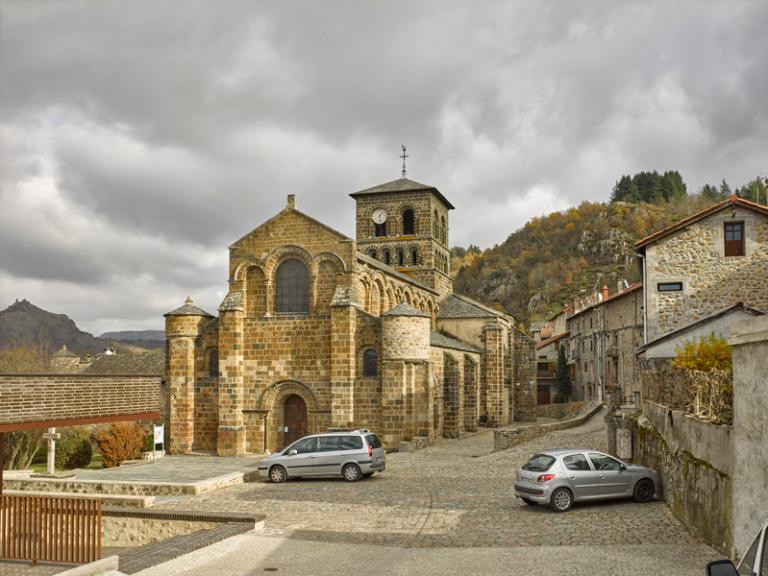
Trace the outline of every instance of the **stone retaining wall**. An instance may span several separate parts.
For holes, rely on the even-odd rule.
[[[494,430],[494,451],[508,449],[553,431],[561,430],[576,427],[586,422],[602,408],[602,404],[590,404],[586,410],[582,415],[563,421],[535,426],[525,426],[501,429]]]
[[[677,411],[649,401],[643,401],[643,414],[626,414],[618,411],[608,418],[609,431],[619,438],[618,445],[623,447],[617,456],[654,469],[659,473],[662,486],[662,495],[672,512],[693,535],[727,555],[731,554],[732,536],[731,526],[732,462],[732,431],[729,426],[709,424]]]
[[[571,402],[569,403],[559,403],[538,405],[536,408],[536,415],[540,418],[550,418],[561,419],[585,406],[585,402]]]

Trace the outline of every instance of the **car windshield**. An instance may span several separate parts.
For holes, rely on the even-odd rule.
[[[536,454],[523,466],[523,470],[540,472],[549,470],[556,459],[550,455],[542,454]]]

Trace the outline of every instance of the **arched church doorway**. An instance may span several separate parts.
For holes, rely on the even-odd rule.
[[[307,406],[303,398],[299,395],[293,394],[286,398],[283,405],[283,446],[286,446],[298,439],[306,435],[308,430],[307,421]]]

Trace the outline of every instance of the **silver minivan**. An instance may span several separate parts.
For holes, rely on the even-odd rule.
[[[258,468],[260,475],[268,477],[273,483],[280,483],[294,477],[319,476],[342,476],[346,481],[354,482],[360,479],[385,470],[386,464],[385,460],[386,452],[378,437],[366,428],[348,432],[331,432],[306,436],[298,440],[279,452],[270,455],[260,462]]]

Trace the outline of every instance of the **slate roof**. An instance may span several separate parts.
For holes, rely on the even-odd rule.
[[[438,318],[442,319],[453,318],[477,318],[506,317],[507,315],[500,311],[494,311],[488,307],[463,296],[452,294],[445,299],[438,312]]]
[[[641,346],[637,350],[637,355],[652,347],[660,343],[688,332],[698,327],[709,323],[719,318],[738,311],[742,311],[753,316],[760,316],[765,314],[762,311],[746,306],[741,302],[737,302],[736,304],[714,313],[661,336]]]
[[[401,303],[386,311],[381,316],[398,316],[419,317],[430,318],[429,314],[421,311],[405,303]]]
[[[726,199],[707,208],[695,214],[650,235],[642,239],[635,243],[636,250],[641,251],[647,246],[666,236],[686,227],[691,224],[704,218],[710,215],[733,206],[741,207],[764,215],[768,215],[768,206],[763,205],[743,199],[735,195],[731,195]]]
[[[387,194],[403,192],[424,191],[430,191],[440,198],[449,209],[454,209],[454,206],[441,194],[437,188],[416,182],[407,178],[401,178],[389,182],[366,189],[350,194],[351,197],[355,198],[359,196],[377,194]]]
[[[452,337],[440,332],[430,331],[430,346],[453,349],[474,353],[481,353],[481,350],[466,342]]]
[[[83,370],[81,374],[98,375],[151,375],[163,376],[165,372],[165,352],[161,350],[139,354],[120,354],[99,356],[95,361]]]
[[[383,271],[408,283],[433,293],[438,294],[435,290],[405,274],[399,272],[390,266],[363,253],[357,251],[357,259]]]
[[[183,315],[201,316],[214,317],[210,314],[198,307],[193,305],[193,300],[188,296],[184,305],[168,313],[164,314],[164,316],[185,316]]]

